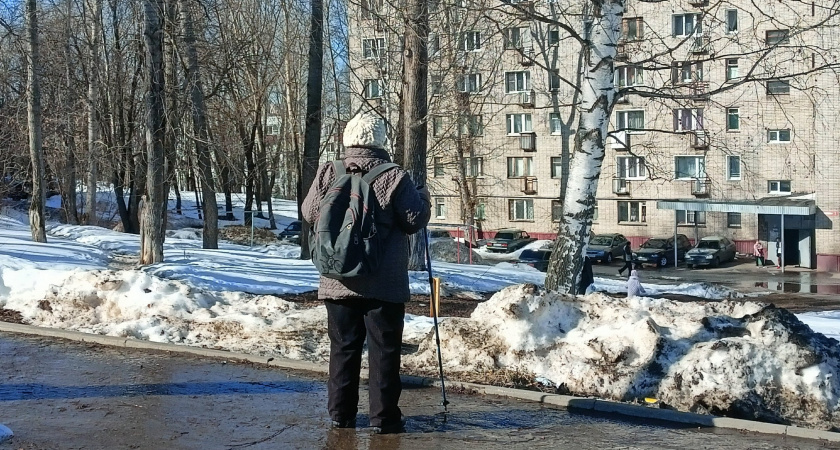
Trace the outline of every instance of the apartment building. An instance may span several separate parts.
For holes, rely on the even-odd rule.
[[[685,233],[691,240],[715,234],[730,237],[744,253],[760,238],[774,257],[776,237],[784,238],[786,263],[828,270],[840,270],[840,235],[834,229],[840,210],[840,186],[831,179],[839,167],[836,99],[840,84],[830,67],[840,52],[839,21],[826,2],[770,2],[757,12],[754,2],[686,0],[655,4],[628,0],[617,48],[615,84],[621,94],[614,110],[599,186],[594,231],[622,233],[637,244],[650,237]],[[430,60],[429,175],[437,224],[473,223],[487,231],[516,226],[543,238],[555,235],[567,170],[574,148],[580,45],[571,32],[586,35],[589,25],[578,1],[495,3],[461,0],[453,4],[434,3],[431,14]],[[350,11],[350,50],[354,107],[377,107],[395,125],[399,90],[400,24],[396,8],[371,0]]]

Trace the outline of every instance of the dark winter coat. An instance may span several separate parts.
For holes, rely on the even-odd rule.
[[[632,249],[630,245],[626,245],[623,250],[624,250],[624,260],[628,262],[632,261],[633,257],[632,256]]]
[[[585,294],[588,287],[594,283],[594,276],[592,266],[592,260],[587,256],[585,258],[580,277],[577,292],[580,296],[581,295]]]
[[[384,214],[378,216],[378,224],[390,230],[385,242],[386,249],[377,273],[366,276],[341,280],[320,277],[318,299],[334,299],[367,298],[396,303],[406,303],[409,299],[408,258],[409,254],[408,235],[415,233],[427,225],[431,215],[430,199],[422,197],[413,182],[402,168],[387,170],[373,182],[372,188]],[[333,162],[320,165],[312,185],[302,205],[303,219],[312,225],[320,213],[320,203],[335,178]],[[387,151],[378,149],[347,147],[344,162],[346,167],[356,166],[366,173],[379,164],[391,162]]]

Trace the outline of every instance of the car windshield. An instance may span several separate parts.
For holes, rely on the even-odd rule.
[[[495,237],[495,239],[504,239],[511,240],[515,238],[515,237],[514,233],[504,232],[502,233],[497,233]]]
[[[300,231],[301,229],[301,223],[299,222],[294,222],[292,223],[286,227],[286,230],[291,231]]]
[[[650,239],[643,244],[642,243],[641,248],[649,248],[658,249],[665,248],[667,245],[667,241],[664,239]]]
[[[535,250],[524,250],[520,255],[520,259],[525,260],[543,260],[543,252]]]
[[[590,245],[608,246],[611,245],[612,241],[612,237],[608,236],[596,236],[590,241]]]
[[[719,249],[720,245],[719,241],[706,240],[702,240],[697,247],[697,248],[706,249]]]

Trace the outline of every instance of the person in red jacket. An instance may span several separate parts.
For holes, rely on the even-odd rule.
[[[760,240],[757,240],[754,245],[754,257],[755,255],[756,266],[762,267],[765,265],[763,252],[764,250],[763,246]]]

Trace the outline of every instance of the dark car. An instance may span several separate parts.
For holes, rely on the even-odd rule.
[[[488,251],[501,252],[511,252],[521,248],[537,239],[531,238],[526,231],[515,229],[504,229],[497,232],[494,238],[488,241],[486,247]]]
[[[524,264],[533,267],[542,272],[546,272],[551,254],[551,250],[546,248],[534,250],[527,249],[522,251],[518,260],[518,264]]]
[[[633,258],[637,265],[652,264],[661,267],[674,264],[674,236],[670,237],[656,238],[652,238],[642,244],[638,251],[633,253]],[[677,237],[677,261],[685,259],[685,255],[692,247],[691,243],[685,235],[679,234]]]
[[[300,242],[302,227],[301,221],[297,220],[292,222],[282,231],[278,235],[278,239],[282,241],[286,241],[300,245]]]
[[[623,249],[627,240],[622,234],[600,234],[592,237],[587,247],[587,251],[586,255],[593,261],[598,261],[607,263],[611,263],[615,257],[623,257]]]
[[[689,267],[705,265],[718,266],[723,262],[734,261],[736,254],[735,244],[726,237],[716,236],[701,238],[696,247],[688,251],[686,255],[686,261]]]

